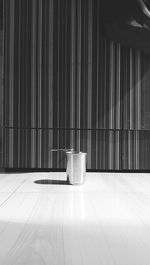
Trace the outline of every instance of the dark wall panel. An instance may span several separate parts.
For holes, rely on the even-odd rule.
[[[149,102],[150,96],[149,88],[150,74],[150,57],[130,48],[126,48],[117,43],[111,42],[102,37],[101,8],[99,0],[12,0],[4,0],[4,66],[3,115],[3,167],[32,168],[65,168],[65,161],[62,153],[52,154],[48,149],[53,148],[65,148],[73,147],[77,150],[87,151],[87,169],[149,169],[149,148],[150,110]]]

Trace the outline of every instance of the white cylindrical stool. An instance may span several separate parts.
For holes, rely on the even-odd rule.
[[[66,167],[67,178],[68,182],[73,185],[80,185],[84,183],[85,182],[86,168],[86,157],[87,153],[82,152],[78,152],[71,151],[67,152],[66,151],[67,161],[67,169]]]

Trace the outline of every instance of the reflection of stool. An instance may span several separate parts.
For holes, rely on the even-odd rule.
[[[67,159],[67,166],[66,170],[67,178],[68,182],[73,185],[78,185],[83,184],[85,180],[86,168],[86,157],[87,153],[81,152],[76,152],[72,149],[51,149],[51,151],[64,151],[66,155]]]

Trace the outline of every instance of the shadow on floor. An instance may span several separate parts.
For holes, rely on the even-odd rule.
[[[33,182],[37,184],[52,185],[52,184],[59,185],[68,185],[69,184],[68,180],[56,180],[44,179],[40,179],[42,180],[37,180]]]

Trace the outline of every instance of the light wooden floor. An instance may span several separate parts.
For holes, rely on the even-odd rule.
[[[150,174],[119,174],[87,173],[86,178],[86,183],[82,186],[78,186],[46,184],[38,184],[33,181],[44,179],[48,179],[61,180],[65,179],[65,173],[28,173],[24,174],[0,174],[0,265],[106,265],[150,265]]]

